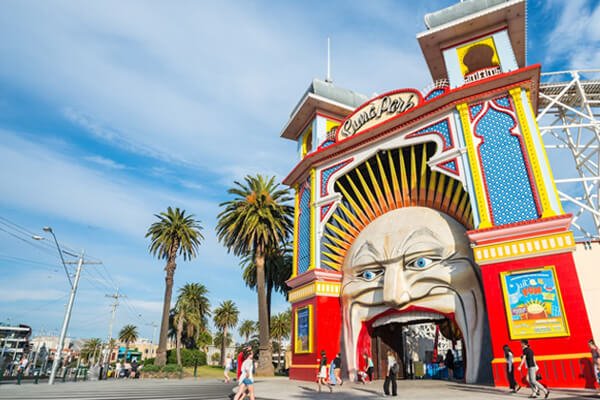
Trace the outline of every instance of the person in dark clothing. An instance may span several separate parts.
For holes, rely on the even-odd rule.
[[[390,395],[389,387],[391,382],[392,390],[392,396],[397,396],[397,387],[396,378],[399,368],[395,357],[392,351],[388,350],[387,355],[387,374],[384,383],[384,391],[385,395]]]
[[[519,367],[519,371],[525,364],[527,368],[527,375],[530,386],[532,390],[532,394],[528,397],[533,398],[537,398],[541,389],[545,394],[544,398],[548,398],[550,391],[540,383],[537,380],[538,367],[535,359],[533,350],[529,347],[528,340],[524,339],[520,341],[523,351],[522,360]]]
[[[139,369],[139,365],[137,361],[137,358],[134,358],[131,364],[131,377],[135,379],[139,378],[138,369]]]
[[[317,379],[318,387],[318,391],[321,392],[321,385],[325,385],[329,388],[330,392],[332,392],[332,388],[331,384],[327,381],[327,359],[326,354],[324,350],[322,350],[320,354],[321,354],[321,358],[317,361],[319,361],[319,369]]]
[[[453,379],[454,361],[454,355],[451,349],[448,349],[445,358],[445,365],[447,369],[448,373],[448,379]]]
[[[372,382],[372,376],[374,368],[374,366],[372,358],[365,352],[363,356],[364,356],[365,360],[365,363],[367,367],[366,373],[367,373],[370,382],[371,380]]]
[[[334,373],[336,380],[336,385],[338,381],[340,385],[340,387],[343,383],[341,376],[341,358],[340,353],[337,353],[336,356],[333,361],[334,369]]]
[[[514,372],[514,357],[512,352],[506,343],[503,347],[504,354],[506,362],[506,369],[507,377],[511,391],[514,393],[518,392],[521,388],[521,386],[517,384],[515,379]]]

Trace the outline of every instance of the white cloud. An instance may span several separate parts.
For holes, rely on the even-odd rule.
[[[89,161],[98,165],[111,169],[124,169],[127,167],[124,165],[116,162],[116,161],[100,156],[87,156],[89,157],[85,157],[85,160]]]
[[[593,68],[597,69],[600,65],[600,23],[600,4],[582,0],[573,0],[568,2],[556,2],[553,6],[559,8],[559,19],[556,25],[548,37],[548,51],[546,57],[546,63],[561,62],[566,63],[569,69],[588,69]]]
[[[3,139],[0,145],[0,181],[3,181],[0,203],[6,206],[17,207],[55,216],[80,224],[100,227],[107,230],[143,239],[146,230],[154,218],[154,214],[170,205],[182,207],[193,213],[198,209],[205,215],[216,215],[217,204],[194,198],[186,198],[178,194],[155,187],[144,185],[113,173],[109,176],[82,166],[41,146],[26,141],[7,131],[0,130],[0,135]]]

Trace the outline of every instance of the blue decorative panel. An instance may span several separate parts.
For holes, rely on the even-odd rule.
[[[447,119],[434,124],[427,127],[421,130],[411,134],[406,137],[409,138],[420,136],[424,136],[430,134],[436,134],[442,138],[443,142],[443,152],[455,146],[451,137],[449,124]]]
[[[537,219],[538,213],[530,181],[529,173],[526,166],[522,149],[520,137],[514,135],[510,132],[516,125],[514,118],[508,113],[502,112],[490,107],[480,119],[475,128],[475,133],[484,140],[479,147],[479,151],[491,207],[492,215],[495,225],[501,225]]]
[[[470,107],[470,109],[471,119],[475,119],[475,118],[479,113],[482,110],[483,106],[482,104],[477,104],[479,105],[474,105]]]
[[[430,92],[425,99],[427,101],[431,100],[445,93],[445,90],[443,89],[435,89]]]
[[[327,185],[330,178],[332,174],[336,172],[353,160],[354,159],[349,159],[344,161],[330,167],[322,171],[321,174],[320,195],[325,196],[328,194],[327,189]]]
[[[320,145],[321,148],[325,148],[330,146],[336,143],[334,142],[336,141],[331,140],[327,140]]]
[[[505,96],[500,98],[494,99],[494,102],[498,105],[502,107],[508,108],[512,109],[508,96]]]
[[[457,174],[458,174],[457,164],[455,160],[454,160],[439,164],[440,167],[448,170]]]
[[[311,200],[310,179],[304,185],[304,186],[301,190],[299,203],[298,238],[298,274],[300,274],[307,271],[310,265],[310,252],[311,230],[311,219],[310,206]]]

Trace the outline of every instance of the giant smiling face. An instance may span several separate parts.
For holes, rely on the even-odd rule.
[[[343,265],[342,298],[343,325],[342,330],[342,345],[346,366],[351,378],[355,377],[359,361],[357,345],[368,329],[392,323],[407,323],[416,318],[451,319],[460,327],[465,342],[467,363],[465,378],[468,383],[477,382],[483,353],[490,353],[482,345],[486,322],[484,301],[478,269],[474,263],[464,227],[450,217],[433,209],[421,207],[409,207],[391,211],[379,217],[362,230],[346,254]]]

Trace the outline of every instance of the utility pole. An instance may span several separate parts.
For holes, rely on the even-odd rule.
[[[156,332],[156,330],[158,326],[155,321],[150,323],[147,323],[146,326],[150,326],[153,327],[153,334],[151,344],[154,344]]]
[[[115,294],[106,294],[105,297],[112,298],[115,300],[111,305],[112,309],[112,313],[111,318],[109,324],[109,331],[107,343],[107,348],[103,360],[103,364],[105,367],[105,371],[107,371],[106,365],[108,364],[108,358],[112,350],[110,347],[110,343],[112,339],[114,321],[115,319],[117,307],[119,306],[119,298],[126,298],[126,296],[119,293],[119,288],[117,288]]]
[[[82,250],[77,266],[75,275],[75,279],[71,288],[71,291],[62,327],[56,352],[52,366],[51,373],[49,380],[51,386],[54,382],[58,366],[62,359],[62,351],[64,346],[64,342],[70,320],[73,305],[79,281],[84,260],[84,253]]]
[[[62,359],[62,352],[72,312],[72,310],[77,290],[82,268],[84,264],[84,251],[82,251],[77,262],[76,261],[77,267],[74,280],[71,289],[69,300],[63,322],[56,353],[54,359],[48,384],[53,385],[55,379],[58,367]],[[85,264],[100,264],[100,262],[85,262]],[[76,262],[65,262],[65,264],[73,264]]]

